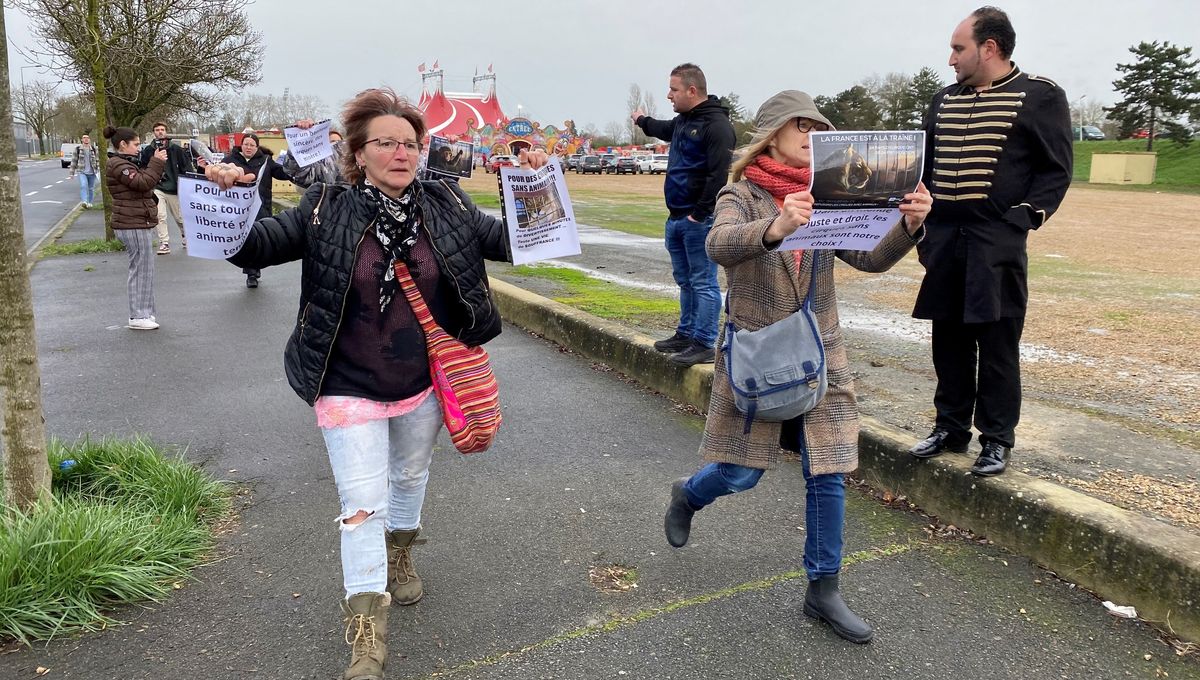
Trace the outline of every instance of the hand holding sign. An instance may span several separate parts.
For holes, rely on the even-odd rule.
[[[904,216],[906,228],[911,235],[917,232],[923,224],[931,210],[932,198],[930,193],[923,183],[919,182],[915,192],[905,194],[903,203],[899,204],[899,211]]]
[[[539,150],[530,151],[522,149],[518,155],[518,163],[519,167],[525,167],[527,164],[530,169],[537,170],[545,166],[549,161],[550,157],[546,152]]]
[[[223,190],[228,190],[236,183],[254,183],[257,177],[251,173],[245,173],[241,167],[231,163],[218,163],[207,166],[204,170],[205,178],[216,183]]]
[[[224,188],[198,175],[187,174],[179,177],[178,189],[183,225],[189,245],[188,252],[189,256],[211,259],[224,259],[238,252],[241,248],[258,212],[261,201],[259,188],[253,183]]]
[[[765,242],[775,242],[780,241],[793,233],[800,227],[806,225],[810,221],[813,211],[813,196],[808,190],[785,195],[780,214],[771,224],[764,237]]]

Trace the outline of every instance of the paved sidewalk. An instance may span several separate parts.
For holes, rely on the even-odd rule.
[[[797,465],[770,472],[756,490],[723,500],[698,515],[692,543],[682,551],[667,547],[660,528],[669,482],[696,469],[701,420],[593,365],[510,326],[489,346],[501,386],[506,421],[493,451],[464,458],[443,437],[432,468],[424,525],[430,542],[414,551],[428,594],[417,606],[393,609],[389,678],[1148,678],[1200,678],[1200,660],[1178,656],[1143,623],[1112,618],[1093,598],[999,548],[929,537],[923,520],[850,491],[844,584],[848,599],[877,627],[877,640],[866,647],[847,644],[802,614],[803,482]],[[236,267],[174,254],[155,258],[159,332],[124,329],[126,260],[123,253],[46,259],[32,272],[48,431],[58,437],[144,432],[247,491],[236,530],[222,537],[217,555],[167,602],[118,612],[131,625],[0,656],[0,680],[32,678],[40,665],[54,678],[339,678],[346,650],[336,612],[340,589],[336,492],[311,410],[293,394],[283,377],[281,351],[297,311],[299,269],[296,264],[265,270],[261,288],[248,291]],[[615,564],[635,569],[636,588],[609,594],[590,582],[589,570]],[[85,212],[66,238],[94,235],[99,225]]]

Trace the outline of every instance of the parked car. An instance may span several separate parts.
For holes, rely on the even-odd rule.
[[[566,158],[566,170],[577,170],[580,162],[583,158],[583,154],[572,154]]]
[[[498,173],[501,167],[516,167],[516,160],[513,156],[503,155],[493,155],[490,159],[484,171],[491,173]]]
[[[609,172],[609,166],[614,163],[617,156],[611,153],[609,154],[600,154],[602,172]]]
[[[1097,126],[1086,125],[1081,128],[1077,126],[1073,128],[1073,139],[1086,141],[1089,140],[1105,140],[1105,134]]]
[[[619,156],[610,164],[608,170],[609,174],[636,174],[637,168],[633,158],[631,157]]]
[[[634,159],[638,174],[639,173],[649,173],[652,171],[653,155],[646,154],[639,156]]]
[[[62,143],[60,147],[60,157],[62,168],[66,169],[70,167],[73,160],[74,151],[79,145],[79,143],[69,142],[71,143]]]
[[[655,154],[652,158],[650,169],[650,174],[665,174],[667,171],[669,159],[669,154]]]
[[[576,169],[577,174],[586,174],[591,173],[600,174],[602,171],[602,162],[600,156],[594,155],[587,155],[582,158]]]

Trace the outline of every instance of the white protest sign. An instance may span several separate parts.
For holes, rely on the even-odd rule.
[[[900,220],[899,206],[905,194],[915,191],[923,171],[925,132],[917,131],[814,132],[809,135],[812,158],[812,192],[814,208],[809,223],[784,239],[780,250],[807,249],[872,250]]]
[[[537,170],[523,170],[512,167],[501,167],[502,205],[512,253],[513,264],[518,265],[541,260],[580,254],[579,236],[560,161],[557,157],[551,157],[547,165]]]
[[[302,168],[308,166],[334,154],[333,148],[329,140],[330,120],[322,120],[306,130],[290,125],[283,130],[288,146],[288,152]]]
[[[257,184],[246,185],[238,184],[228,190],[221,190],[216,183],[193,175],[182,175],[178,181],[178,195],[188,246],[187,255],[208,259],[226,259],[240,250],[259,210],[261,199]]]

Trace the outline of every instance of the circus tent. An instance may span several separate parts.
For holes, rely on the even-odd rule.
[[[454,139],[466,136],[469,128],[478,129],[488,126],[502,127],[509,119],[502,110],[496,96],[494,74],[490,78],[478,77],[488,83],[485,92],[458,93],[444,92],[442,72],[434,61],[433,69],[426,73],[423,63],[417,68],[423,75],[423,85],[418,107],[425,115],[430,135]],[[427,84],[433,80],[432,88]]]

